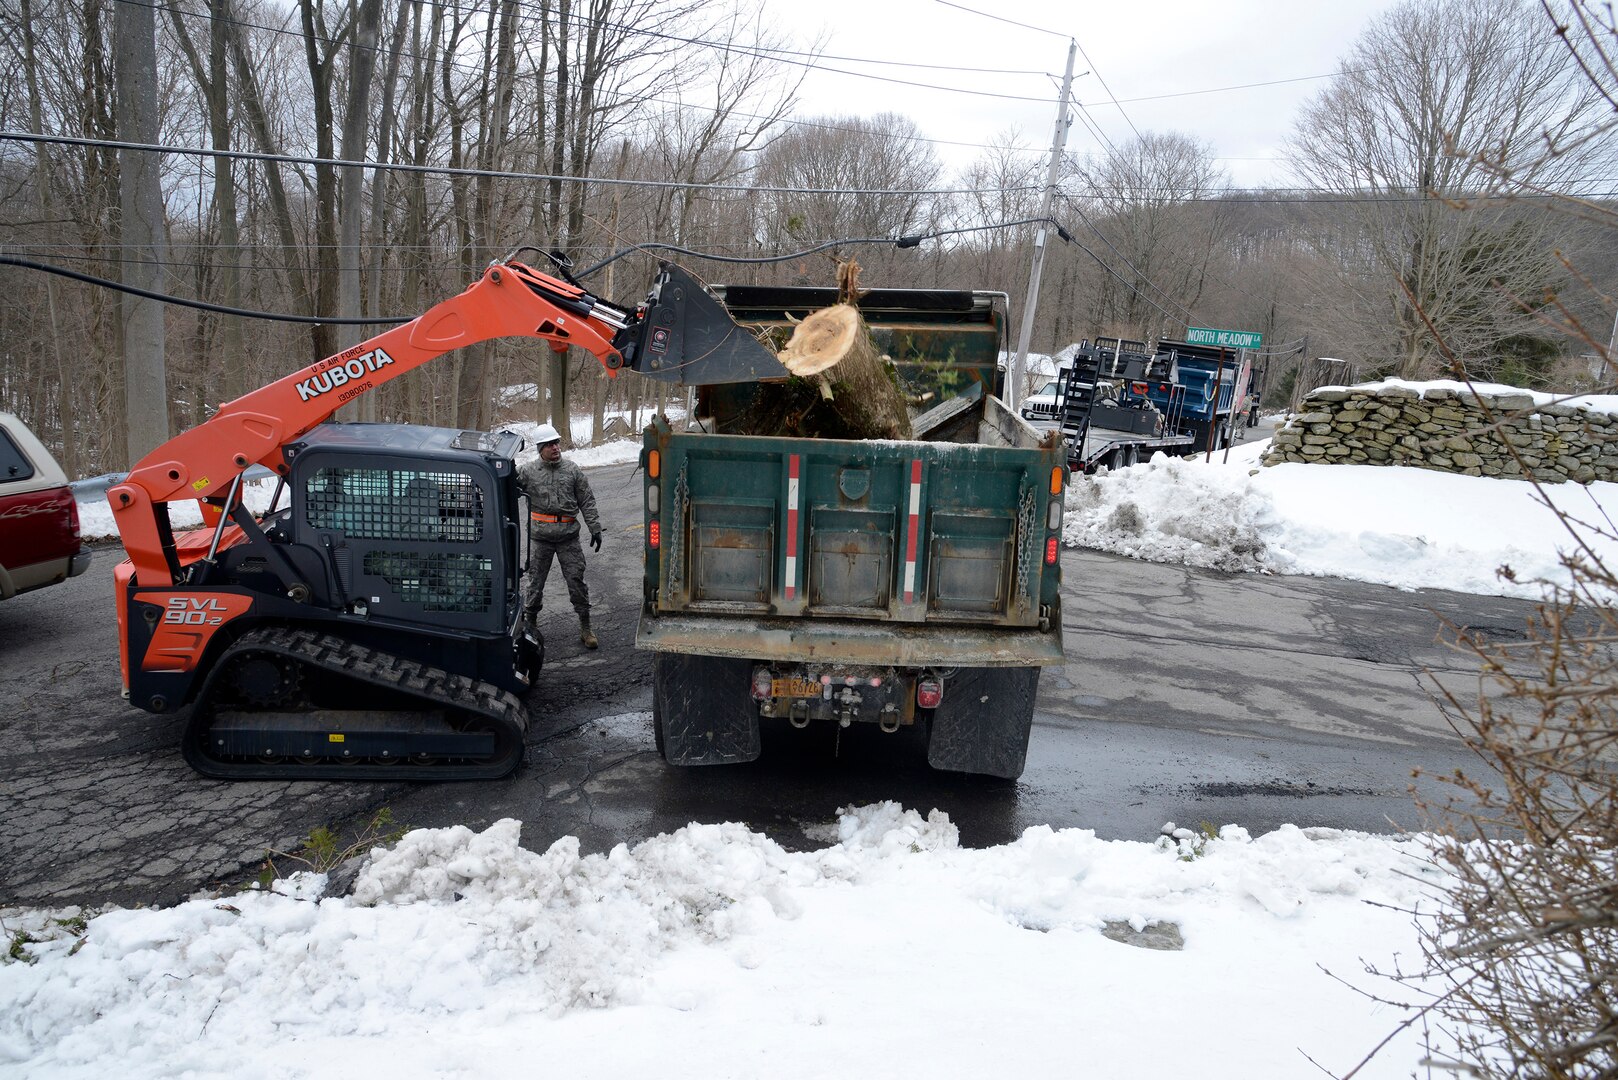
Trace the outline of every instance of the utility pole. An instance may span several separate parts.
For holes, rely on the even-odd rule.
[[[1040,216],[1045,219],[1038,227],[1027,295],[1022,315],[1017,348],[1008,371],[1005,399],[1013,411],[1017,410],[1023,397],[1025,378],[1025,362],[1035,316],[1050,219],[1052,215],[1062,156],[1072,121],[1069,99],[1077,50],[1076,40],[1071,40],[1059,98],[1050,160]]]

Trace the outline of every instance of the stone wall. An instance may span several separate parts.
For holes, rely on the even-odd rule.
[[[1618,416],[1564,404],[1541,404],[1547,396],[1503,388],[1475,391],[1459,383],[1450,388],[1421,384],[1376,384],[1358,387],[1319,388],[1306,396],[1302,411],[1278,430],[1261,463],[1265,466],[1288,462],[1413,466],[1470,475],[1520,478],[1529,474],[1543,482],[1618,480]]]

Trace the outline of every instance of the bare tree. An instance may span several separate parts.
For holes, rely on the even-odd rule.
[[[1550,156],[1542,150],[1582,124],[1598,101],[1535,6],[1524,0],[1408,0],[1376,20],[1352,46],[1334,82],[1303,109],[1287,154],[1303,180],[1351,198],[1346,208],[1355,229],[1333,251],[1353,289],[1372,271],[1379,281],[1364,319],[1385,324],[1381,354],[1405,377],[1431,374],[1441,363],[1438,337],[1458,356],[1494,361],[1512,339],[1533,331],[1529,308],[1556,282],[1556,265],[1548,259],[1551,218],[1542,209],[1497,196],[1563,187],[1583,176],[1595,148],[1585,143]]]
[[[325,0],[298,0],[307,71],[312,92],[315,157],[326,163],[335,157],[336,136],[333,95],[339,60],[359,31],[360,13],[351,0],[343,5],[332,19]],[[315,231],[313,307],[316,313],[330,313],[340,306],[339,286],[338,179],[335,167],[328,163],[315,165]],[[324,357],[337,351],[335,327],[322,323],[310,328],[315,357]],[[365,10],[369,12],[373,48],[357,50],[357,65],[363,72],[367,86],[374,63],[374,37],[379,0],[366,0]],[[362,107],[357,118],[362,143],[365,113]],[[359,169],[344,170],[358,177]]]
[[[340,154],[345,161],[364,160],[368,143],[369,100],[376,59],[382,0],[359,0],[355,21],[354,38],[348,65],[348,82],[342,128]],[[364,170],[356,166],[342,168],[338,189],[337,314],[352,318],[362,314],[362,251]],[[348,326],[339,336],[344,347],[356,344],[366,336],[361,326]]]
[[[702,220],[717,224],[711,215],[699,214],[697,202],[719,198],[708,190],[709,186],[738,179],[750,165],[749,157],[765,148],[790,111],[808,68],[799,68],[797,77],[785,78],[769,55],[784,45],[782,34],[768,27],[761,2],[727,12],[724,22],[707,34],[737,46],[709,54],[709,64],[699,65],[668,92],[667,104],[659,109],[650,127],[651,159],[659,178],[689,185],[657,189],[653,226],[655,233],[679,244],[700,242]]]
[[[957,201],[955,216],[962,227],[990,227],[1039,215],[1046,168],[1046,151],[1023,143],[1016,129],[1000,134],[963,172],[961,186],[974,192]],[[973,286],[1020,295],[1024,292],[1031,263],[1031,251],[1038,225],[1026,225],[971,234],[960,241],[961,253],[970,258]],[[1072,309],[1058,300],[1039,309],[1039,322],[1050,329],[1041,334],[1042,327],[1036,327],[1036,347],[1062,338],[1064,322]],[[1063,292],[1060,272],[1053,273],[1054,294]]]
[[[45,283],[49,338],[56,370],[59,407],[59,430],[65,433],[73,432],[75,415],[75,395],[68,390],[76,380],[75,375],[67,370],[63,353],[63,334],[57,308],[57,291],[54,279]],[[20,32],[30,132],[43,134],[43,105],[39,78],[35,28],[31,0],[20,0]],[[43,221],[51,217],[53,202],[50,164],[44,143],[35,145],[34,191],[39,219]],[[74,439],[64,438],[62,463],[71,475],[76,475],[80,462],[79,449]]]
[[[801,121],[764,151],[757,174],[763,186],[803,190],[772,193],[761,202],[760,232],[767,247],[778,249],[844,238],[893,237],[930,230],[941,218],[947,207],[923,192],[937,187],[943,170],[932,148],[911,119],[891,112],[870,117],[824,116]],[[820,261],[790,268],[800,280],[817,284],[832,283],[833,254]],[[882,281],[895,260],[889,252],[868,249],[861,259],[871,281]]]
[[[1147,132],[1095,163],[1080,166],[1076,180],[1082,205],[1075,208],[1097,240],[1089,246],[1109,270],[1097,279],[1091,322],[1097,328],[1146,338],[1176,334],[1184,314],[1199,304],[1206,286],[1210,264],[1227,228],[1221,206],[1211,198],[1226,180],[1210,146],[1184,134]]]
[[[128,453],[132,463],[168,439],[170,430],[165,355],[164,311],[161,302],[126,293],[123,299],[123,347]],[[163,202],[159,179],[161,161],[155,153],[141,149],[120,151],[121,216],[120,221],[121,280],[127,285],[161,293],[167,252]],[[155,9],[152,5],[119,4],[115,13],[117,112],[120,141],[154,146],[159,140]]]
[[[242,302],[239,234],[234,168],[228,152],[232,149],[231,97],[227,59],[227,9],[223,0],[209,0],[208,15],[209,36],[206,63],[192,39],[185,15],[177,4],[169,8],[174,33],[189,63],[198,92],[204,101],[212,145],[222,153],[213,160],[213,212],[217,222],[217,242],[214,254],[219,274],[219,302],[226,306],[240,307]],[[245,379],[242,321],[227,317],[220,322],[217,352],[223,359],[220,368],[222,398],[230,401],[250,389]]]
[[[239,103],[259,151],[266,154],[280,154],[282,150],[271,108],[248,35],[249,28],[234,15],[235,7],[231,0],[213,0],[215,10],[224,24]],[[315,299],[305,267],[301,244],[280,164],[267,160],[262,166],[262,179],[280,255],[280,266],[296,310],[306,314],[316,314]],[[272,65],[265,65],[267,75],[274,75],[278,69]],[[320,352],[318,342],[314,350],[320,357],[328,354]]]

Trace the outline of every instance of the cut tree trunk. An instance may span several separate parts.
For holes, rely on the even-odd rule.
[[[753,399],[727,428],[737,433],[770,436],[852,439],[910,439],[911,433],[908,406],[887,359],[878,352],[856,307],[839,304],[813,312],[795,327],[791,338],[777,356],[794,376],[784,382],[758,384]]]

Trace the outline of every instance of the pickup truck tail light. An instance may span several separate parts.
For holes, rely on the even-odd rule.
[[[935,676],[925,676],[916,683],[916,703],[918,707],[930,709],[938,707],[942,700],[943,694],[943,681]]]
[[[772,677],[768,668],[761,666],[754,668],[751,681],[751,695],[754,700],[763,701],[772,697]]]

